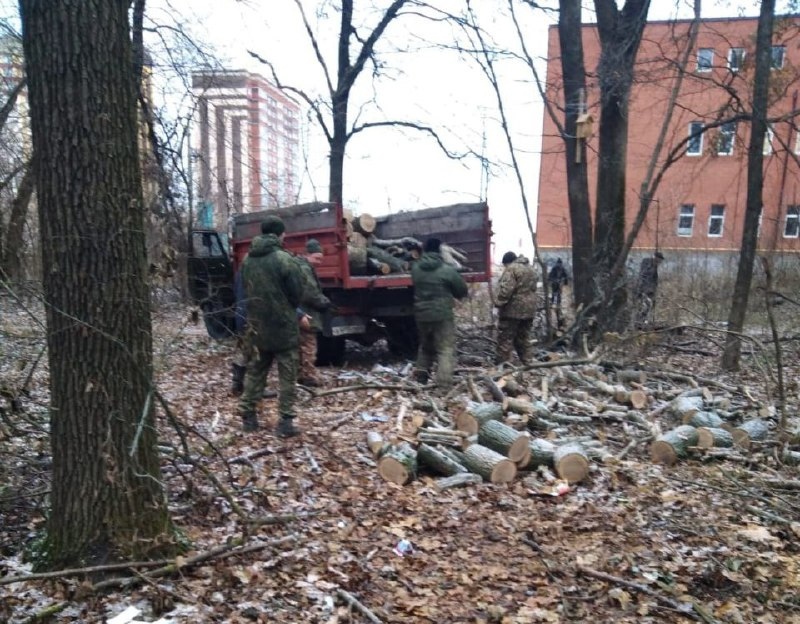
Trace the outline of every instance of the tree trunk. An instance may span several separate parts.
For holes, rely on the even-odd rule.
[[[737,275],[728,321],[728,332],[721,362],[722,369],[731,371],[739,369],[741,341],[739,335],[743,330],[753,273],[754,262],[758,243],[759,227],[763,197],[763,145],[767,127],[768,89],[771,70],[771,55],[775,0],[762,0],[757,32],[752,121],[748,154],[746,207]]]
[[[24,227],[30,203],[34,190],[34,174],[30,163],[25,169],[14,199],[11,206],[11,212],[7,229],[5,235],[5,240],[3,248],[2,264],[0,270],[11,281],[21,280],[21,257],[24,250],[23,239]]]
[[[171,525],[161,484],[152,391],[152,343],[141,184],[137,140],[136,85],[133,79],[128,13],[130,2],[123,0],[87,0],[55,5],[47,0],[21,0],[23,39],[29,85],[29,98],[47,316],[51,398],[50,427],[53,460],[51,506],[47,528],[46,565],[58,568],[90,565],[119,557],[137,559],[172,552]]]
[[[585,141],[577,141],[577,117],[581,112],[579,104],[586,92],[584,60],[582,40],[581,0],[559,0],[559,23],[558,27],[561,55],[562,77],[564,86],[565,110],[564,136],[567,179],[567,186],[572,244],[573,284],[573,300],[575,305],[588,306],[594,297],[592,274],[593,239]]]

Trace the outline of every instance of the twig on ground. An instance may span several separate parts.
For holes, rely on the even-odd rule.
[[[374,624],[382,624],[382,620],[379,618],[368,608],[351,594],[344,589],[338,588],[336,592],[338,597],[339,597],[350,605],[355,608],[371,622]]]

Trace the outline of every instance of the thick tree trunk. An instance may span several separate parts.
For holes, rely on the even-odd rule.
[[[737,275],[728,322],[728,330],[733,333],[727,333],[721,364],[724,370],[738,370],[739,365],[741,342],[739,335],[743,331],[756,254],[763,197],[763,147],[767,126],[768,90],[771,67],[771,55],[775,0],[762,0],[758,24],[756,46],[756,62],[753,92],[753,109],[748,157],[746,207]]]
[[[11,212],[7,229],[5,233],[5,241],[3,247],[2,265],[0,267],[6,278],[12,281],[21,279],[21,262],[24,249],[23,240],[24,227],[26,220],[30,203],[34,190],[34,177],[32,168],[29,164],[25,169],[14,199],[11,206]]]
[[[127,0],[87,0],[55,5],[48,0],[21,0],[23,40],[27,68],[43,266],[43,283],[47,314],[51,398],[52,492],[47,534],[47,563],[54,567],[77,567],[119,557],[145,558],[171,549],[171,527],[160,477],[152,391],[152,342],[137,137],[136,85],[133,79]]]

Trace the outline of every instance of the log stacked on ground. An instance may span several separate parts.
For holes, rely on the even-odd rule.
[[[473,444],[463,452],[464,464],[470,471],[480,475],[486,480],[496,484],[508,483],[512,481],[516,475],[517,469],[515,463],[509,459],[487,447],[477,444]]]
[[[456,474],[469,472],[467,468],[461,463],[455,460],[452,456],[433,446],[424,443],[419,445],[417,452],[418,463],[430,469],[434,472],[446,476],[451,476]]]
[[[527,465],[530,455],[529,436],[510,427],[501,422],[494,420],[489,420],[480,427],[478,435],[478,443],[506,456],[517,465]]]
[[[654,463],[660,463],[668,465],[673,465],[678,459],[687,457],[689,447],[696,446],[698,441],[698,436],[696,428],[690,425],[683,425],[666,432],[651,444],[651,458]]]
[[[467,404],[466,410],[456,416],[456,427],[460,430],[465,431],[470,434],[476,434],[484,423],[490,420],[502,420],[504,416],[503,406],[499,403],[487,402],[482,403],[471,401]]]
[[[378,461],[378,472],[385,480],[399,485],[403,485],[416,478],[417,468],[417,451],[407,443],[402,443],[399,445],[391,446],[385,450]]]
[[[754,419],[743,423],[738,427],[731,429],[734,445],[741,448],[749,449],[752,441],[761,441],[765,439],[769,431],[769,425],[765,420],[759,419]]]
[[[555,449],[553,455],[553,464],[557,474],[560,478],[566,480],[569,484],[579,482],[585,479],[588,474],[590,463],[586,452],[579,443],[570,443],[559,446]]]
[[[698,441],[696,445],[700,448],[712,448],[716,447],[723,448],[731,448],[734,444],[734,439],[732,434],[725,429],[713,427],[701,427],[697,428]]]

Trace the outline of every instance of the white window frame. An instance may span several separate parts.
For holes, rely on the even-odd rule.
[[[725,204],[712,204],[709,215],[708,228],[708,237],[718,238],[724,235]],[[719,222],[719,233],[712,233],[712,224]],[[716,215],[714,213],[715,208],[720,208],[722,214]]]
[[[786,238],[800,238],[800,205],[789,205],[787,208],[784,226],[783,237]],[[788,233],[790,222],[794,224],[793,227],[794,233]]]
[[[714,48],[699,48],[697,55],[697,64],[696,71],[699,73],[707,73],[712,71],[714,60]]]
[[[703,151],[703,134],[704,133],[700,132],[697,138],[699,143],[698,144],[698,149],[695,151],[691,150],[691,138],[687,143],[687,147],[686,154],[690,156],[697,156],[702,155]],[[698,125],[701,131],[704,125],[701,121],[700,123],[696,121],[689,124],[689,136],[692,137],[693,133],[693,129]]]
[[[679,207],[679,212],[677,226],[677,235],[681,237],[691,237],[693,233],[693,229],[695,214],[695,204],[681,204]],[[682,219],[687,219],[689,224],[688,227],[682,227]]]
[[[728,54],[728,69],[732,72],[737,72],[741,70],[744,65],[746,54],[745,48],[741,47],[730,47]],[[738,59],[738,64],[734,65],[733,59]]]
[[[800,129],[796,129],[795,132],[795,142],[794,153],[796,154],[800,154]]]
[[[763,155],[772,155],[773,151],[774,131],[772,126],[768,123],[764,137]]]
[[[785,45],[773,45],[771,49],[771,56],[770,63],[771,69],[775,69],[779,70],[783,68],[785,63],[786,49]],[[777,51],[780,51],[780,61],[777,65],[776,62],[775,55]]]
[[[718,143],[717,148],[717,155],[733,155],[736,134],[736,122],[727,122],[719,127]],[[725,143],[724,137],[727,137],[728,133],[730,136],[730,144],[727,151],[723,151],[723,147]]]

